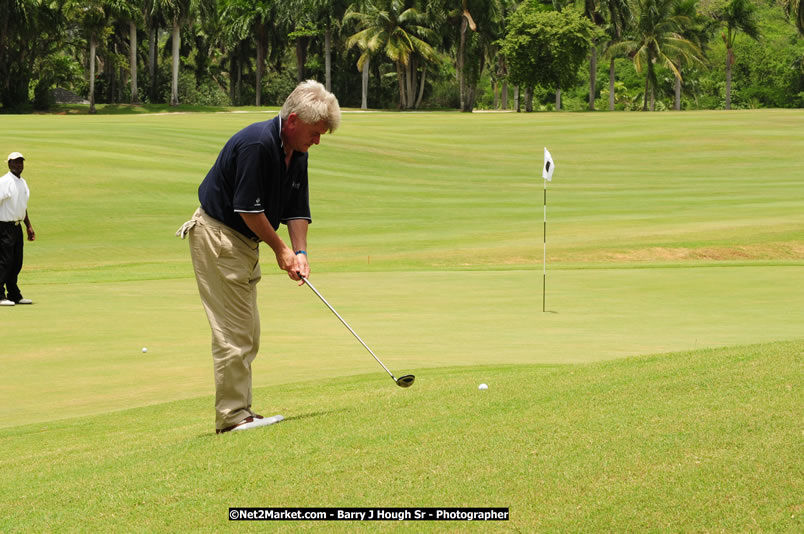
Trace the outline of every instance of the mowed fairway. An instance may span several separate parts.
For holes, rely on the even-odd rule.
[[[801,530],[804,511],[802,352],[804,340],[804,112],[771,110],[737,112],[550,114],[344,113],[341,129],[311,150],[310,258],[316,286],[396,374],[417,374],[414,388],[401,391],[316,297],[277,271],[270,249],[263,247],[260,296],[264,346],[255,364],[255,409],[289,417],[283,425],[233,437],[213,436],[212,379],[208,326],[197,295],[186,244],[172,235],[197,207],[196,188],[231,133],[274,113],[96,116],[5,116],[0,119],[0,150],[24,153],[37,241],[26,245],[21,287],[35,305],[0,310],[3,417],[0,421],[3,472],[0,530],[210,531],[225,528],[227,506],[511,506],[512,522],[495,525],[505,530]],[[542,147],[548,146],[558,167],[548,190],[547,313],[542,312]],[[286,528],[355,528],[356,524],[293,524]],[[224,457],[249,466],[272,465],[266,471],[229,466]],[[454,531],[465,524],[425,524],[424,528]],[[23,511],[34,508],[49,511],[32,520]]]

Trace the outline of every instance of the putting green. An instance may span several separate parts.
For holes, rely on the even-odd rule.
[[[800,338],[804,321],[804,267],[716,267],[688,268],[554,270],[548,276],[547,314],[541,311],[541,274],[532,271],[324,274],[314,277],[317,288],[395,374],[417,373],[417,381],[426,380],[427,368],[463,365],[578,363],[662,352]],[[208,327],[192,278],[128,282],[59,285],[27,284],[37,303],[32,306],[1,310],[4,328],[9,328],[3,349],[14,356],[4,361],[4,400],[27,399],[2,426],[103,412],[211,394],[212,377]],[[385,373],[313,293],[280,274],[265,276],[259,287],[263,336],[261,353],[255,363],[254,387],[363,373]]]

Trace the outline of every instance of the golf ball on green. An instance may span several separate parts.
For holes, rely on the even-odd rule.
[[[479,390],[487,390],[488,388],[487,384],[483,383],[481,383],[478,387]]]
[[[142,350],[143,353],[147,353],[148,351],[147,347],[143,347]]]

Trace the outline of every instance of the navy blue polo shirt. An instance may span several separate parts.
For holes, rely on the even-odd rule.
[[[199,187],[198,193],[201,206],[210,216],[251,238],[258,238],[244,222],[239,213],[264,213],[275,231],[283,223],[293,219],[305,219],[311,222],[307,167],[308,153],[294,152],[286,169],[281,138],[281,119],[278,115],[273,119],[253,124],[239,131],[225,144],[216,161]]]

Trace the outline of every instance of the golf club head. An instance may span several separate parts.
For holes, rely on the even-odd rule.
[[[407,375],[397,378],[396,382],[399,387],[406,388],[410,387],[414,383],[415,377],[414,375]]]

